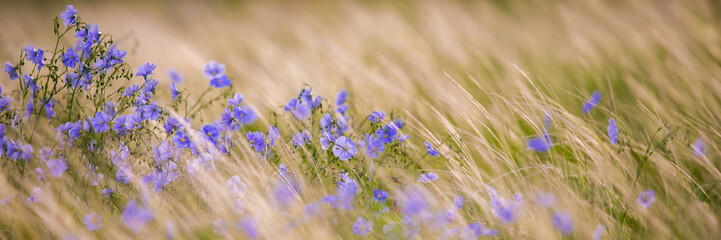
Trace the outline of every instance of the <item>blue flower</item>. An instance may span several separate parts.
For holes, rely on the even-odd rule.
[[[135,113],[127,115],[124,119],[124,124],[123,126],[125,130],[131,131],[135,129],[140,128],[142,125],[142,121],[143,121],[141,113],[136,111]]]
[[[453,206],[457,209],[462,209],[464,205],[465,201],[464,197],[461,195],[457,195],[454,199]]]
[[[615,120],[612,118],[610,119],[609,120],[609,124],[607,128],[608,135],[610,139],[611,144],[617,144],[619,131],[616,124]]]
[[[44,61],[44,52],[42,49],[38,48],[34,48],[34,46],[33,45],[29,45],[24,49],[26,53],[27,58],[32,62],[37,65],[38,65],[38,69],[39,71],[43,65],[44,67],[43,59]]]
[[[432,156],[438,156],[440,155],[438,151],[434,149],[430,143],[426,142],[424,142],[425,147],[426,146],[428,154]]]
[[[231,85],[232,84],[231,80],[226,76],[228,75],[220,75],[222,76],[215,77],[210,80],[210,86],[217,88],[223,88]]]
[[[4,65],[4,70],[9,76],[11,80],[14,80],[19,78],[19,76],[15,68],[11,63],[7,62],[5,62]]]
[[[246,217],[238,221],[237,226],[240,230],[242,230],[245,235],[248,239],[257,239],[259,235],[256,222],[252,219],[248,217]]]
[[[333,150],[334,156],[339,157],[340,160],[345,161],[351,158],[355,157],[356,153],[357,155],[357,150],[356,145],[351,139],[344,137],[346,136],[342,136],[335,140],[334,143]]]
[[[297,147],[299,147],[306,144],[312,137],[310,134],[311,133],[307,130],[303,130],[303,131],[297,133],[293,135],[294,145]]]
[[[654,191],[650,190],[646,190],[648,191],[641,192],[638,197],[636,202],[644,208],[647,208],[651,206],[655,200],[655,195]]]
[[[75,68],[75,67],[80,60],[79,57],[72,48],[69,48],[62,56],[62,61],[64,65],[70,68]]]
[[[152,74],[156,67],[156,64],[152,64],[148,62],[146,62],[146,63],[140,66],[137,71],[137,76],[140,76],[147,79],[147,75]]]
[[[537,136],[539,137],[532,138],[527,141],[527,146],[532,150],[538,152],[546,152],[552,147],[552,143],[550,137],[547,132],[544,131],[542,136]]]
[[[704,156],[706,153],[706,147],[704,142],[701,138],[697,138],[693,144],[691,145],[693,153],[697,156],[700,157]]]
[[[182,149],[186,148],[190,148],[191,144],[191,143],[189,139],[185,134],[183,131],[178,131],[172,138],[173,143],[175,144],[177,148]]]
[[[179,124],[179,120],[177,118],[170,116],[166,119],[166,122],[163,126],[164,130],[165,128],[166,133],[171,133],[176,130]]]
[[[408,216],[414,216],[421,213],[425,211],[429,204],[424,194],[417,189],[413,188],[407,188],[402,191],[400,195],[400,202],[402,213]]]
[[[108,122],[110,121],[110,116],[103,112],[96,112],[95,116],[92,118],[88,119],[93,129],[96,133],[104,132],[109,130]]]
[[[284,108],[285,111],[288,111],[292,113],[294,117],[298,120],[302,120],[310,118],[311,110],[311,109],[306,102],[298,102],[298,99],[294,98],[288,102]]]
[[[463,239],[476,239],[481,236],[496,236],[498,233],[498,231],[493,229],[488,228],[482,224],[478,223],[470,223],[469,225],[462,230],[461,230],[460,234],[460,238]]]
[[[370,121],[374,123],[379,122],[383,120],[385,116],[385,113],[381,111],[375,111],[371,113],[368,118],[369,120]]]
[[[204,75],[206,79],[211,80],[217,77],[224,75],[225,71],[225,65],[212,60],[204,67]]]
[[[28,199],[27,198],[27,202],[38,203],[39,203],[40,199],[42,195],[42,192],[40,188],[34,187]]]
[[[145,105],[140,108],[141,113],[142,117],[143,120],[147,119],[156,120],[160,117],[161,113],[161,109],[158,106],[157,102],[153,101],[151,104]]]
[[[378,189],[374,189],[373,192],[373,199],[377,201],[385,201],[385,199],[387,199],[389,195],[388,196],[388,192]]]
[[[432,172],[428,173],[423,173],[419,176],[418,181],[418,182],[425,183],[430,183],[438,179],[439,178],[437,174]]]
[[[363,142],[363,146],[366,154],[369,158],[374,159],[375,159],[384,151],[385,145],[380,139],[369,134],[365,134],[365,141]]]
[[[235,93],[233,97],[234,98],[228,99],[228,105],[230,105],[232,107],[240,106],[243,100],[244,100],[244,96],[243,95],[239,93]]]
[[[172,157],[174,148],[171,146],[165,141],[163,141],[160,145],[153,147],[152,148],[153,157],[156,162],[156,165],[160,166],[163,165],[166,161]]]
[[[137,84],[135,84],[125,89],[122,95],[124,97],[129,97],[136,93],[139,89],[140,86]]]
[[[213,125],[212,124],[208,124],[204,126],[203,126],[202,130],[204,134],[213,144],[217,144],[218,139],[220,136],[219,130]]]
[[[599,91],[594,91],[592,94],[591,98],[584,103],[582,109],[584,114],[587,114],[600,103],[601,95]]]
[[[169,77],[173,83],[179,84],[183,82],[183,76],[179,72],[174,69],[171,69],[167,71],[168,78]]]
[[[521,208],[523,203],[520,193],[516,193],[513,200],[498,197],[495,189],[491,186],[487,186],[487,190],[489,194],[490,198],[490,204],[493,209],[493,215],[502,221],[503,223],[508,224],[514,221],[519,217]]]
[[[46,163],[47,166],[53,176],[53,177],[58,178],[62,176],[64,172],[68,169],[67,165],[64,159],[60,159],[48,160]]]
[[[246,136],[250,144],[255,150],[255,151],[260,153],[265,151],[266,147],[265,136],[263,133],[259,132],[247,132]]]
[[[72,24],[75,23],[76,19],[76,15],[78,11],[78,10],[73,7],[73,5],[67,5],[66,7],[66,11],[63,11],[60,15],[60,16],[63,20],[64,25],[67,26]]]
[[[136,201],[133,200],[128,202],[122,214],[122,220],[126,227],[136,234],[140,232],[144,228],[145,224],[153,220],[154,217],[152,211],[146,208],[137,205]]]
[[[353,209],[353,200],[358,189],[357,183],[353,180],[348,180],[350,181],[345,182],[341,185],[337,186],[336,195],[327,195],[321,200],[325,203],[331,204],[335,208],[343,210],[348,210]]]
[[[92,212],[89,214],[85,215],[83,223],[84,222],[86,226],[86,228],[90,231],[97,231],[101,229],[102,227],[101,216],[96,213],[98,212]]]
[[[257,119],[257,116],[253,110],[249,107],[245,106],[240,106],[242,107],[234,107],[232,117],[236,119],[239,123],[245,124],[249,124],[253,122]]]
[[[573,231],[574,227],[574,223],[571,214],[567,211],[560,211],[562,212],[557,212],[553,213],[552,218],[552,223],[555,228],[560,232],[565,235],[571,234]]]
[[[2,95],[4,96],[0,96],[0,111],[10,110],[10,103],[12,102],[12,98]]]
[[[337,93],[336,98],[335,104],[336,106],[340,106],[344,104],[348,96],[348,93],[344,88]]]
[[[54,99],[49,99],[45,105],[44,106],[44,110],[45,108],[47,118],[50,119],[56,116],[56,114],[53,108]]]
[[[372,231],[372,223],[368,221],[364,218],[362,217],[358,217],[356,221],[352,226],[353,232],[357,235],[364,236],[368,234]]]
[[[170,92],[171,92],[171,96],[174,102],[176,100],[179,93],[176,87],[175,83],[171,83],[169,86]]]
[[[270,125],[268,135],[269,142],[269,146],[275,146],[275,144],[276,140],[280,138],[279,131],[279,129],[272,125]]]
[[[110,197],[113,193],[114,192],[114,188],[112,187],[108,188],[102,190],[102,195],[107,196],[105,197]]]

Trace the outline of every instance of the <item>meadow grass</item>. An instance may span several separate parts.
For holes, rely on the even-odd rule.
[[[254,230],[261,239],[313,239],[413,237],[432,240],[452,231],[454,238],[462,237],[471,222],[499,231],[494,239],[590,239],[599,224],[605,229],[603,239],[713,239],[720,234],[721,197],[718,144],[721,140],[721,56],[718,5],[704,1],[583,1],[407,2],[311,2],[188,3],[184,5],[136,2],[103,6],[91,3],[75,4],[82,21],[98,24],[102,34],[112,34],[116,47],[129,50],[124,67],[134,74],[145,61],[159,65],[149,79],[160,80],[153,98],[164,112],[159,121],[145,120],[141,129],[120,137],[111,130],[102,135],[86,128],[72,147],[58,139],[55,129],[61,124],[91,118],[102,106],[101,98],[136,83],[144,85],[143,77],[124,75],[131,80],[115,79],[105,92],[81,91],[76,102],[68,91],[57,96],[56,117],[48,120],[38,102],[31,117],[23,117],[28,99],[28,88],[4,75],[0,77],[3,93],[13,98],[10,109],[3,110],[0,120],[6,127],[4,138],[32,144],[35,153],[30,161],[12,160],[4,143],[0,181],[0,230],[4,239],[88,238],[123,239],[176,237],[181,239],[252,238]],[[0,60],[17,64],[25,52],[19,50],[30,44],[50,51],[56,45],[51,21],[65,6],[32,6],[10,3],[0,11],[7,29],[0,39]],[[173,134],[163,130],[164,119],[190,117],[184,131],[203,154],[196,156],[187,149],[177,150],[171,160],[177,167],[177,178],[157,190],[142,177],[165,168],[156,164],[152,149],[165,141],[174,146]],[[214,147],[200,128],[221,118],[227,99],[237,92],[246,96],[242,105],[256,112],[258,119],[236,131],[224,130],[228,154]],[[321,119],[324,113],[349,117],[345,134],[359,146],[357,155],[345,162],[321,146]],[[407,141],[392,140],[378,158],[368,157],[361,146],[364,136],[398,118],[405,123],[398,136],[409,134]],[[324,99],[307,120],[297,120],[284,106],[305,86]],[[349,209],[337,209],[321,200],[342,190],[338,183],[341,172],[359,185]],[[212,59],[224,64],[233,86],[211,89],[202,69]],[[281,130],[277,144],[259,154],[248,141],[246,132],[268,132],[270,124]],[[68,169],[58,178],[52,176],[39,151],[44,146],[65,157]],[[125,160],[135,175],[126,183],[116,181],[118,166],[112,160],[122,141],[128,147],[130,157]],[[153,217],[134,232],[123,216],[132,201],[151,212]],[[172,68],[184,75],[179,101],[172,100],[165,71]],[[509,224],[497,215],[495,199],[512,208],[516,192],[523,198]],[[564,234],[552,223],[554,213],[568,212],[574,224],[571,233]],[[527,141],[547,133],[553,146],[547,151],[533,151]],[[459,194],[466,200],[451,222],[439,222]],[[362,237],[355,234],[352,226],[360,216],[371,222],[372,230]],[[83,220],[92,211],[101,216],[102,229],[90,232]],[[334,99],[340,89],[347,89],[349,109],[341,115]],[[597,106],[586,115],[581,108],[597,89],[602,96]],[[294,134],[307,128],[313,137],[302,147],[294,146]],[[618,144],[611,144],[606,129],[612,117],[619,127]],[[653,190],[656,199],[647,209],[637,202],[640,192]],[[556,196],[552,207],[544,207],[536,200],[542,192]],[[385,112],[383,123],[370,123],[367,115],[376,110]],[[373,199],[374,188],[390,193],[383,205]],[[59,41],[60,50],[77,44],[71,33]],[[439,178],[431,183],[419,183],[420,174],[435,173]],[[705,154],[694,154],[693,145],[698,138],[705,142]],[[35,187],[43,191],[38,203],[26,202]],[[407,213],[415,199],[425,199],[418,213]],[[429,156],[423,142],[429,142],[441,156]],[[98,185],[90,184],[95,173],[104,174]],[[286,177],[278,177],[281,162],[287,169]],[[101,190],[113,187],[115,193],[106,197]],[[39,179],[34,168],[44,169],[45,177]],[[24,72],[34,69],[26,58]],[[551,127],[544,126],[545,116],[550,117]],[[192,175],[188,168],[202,163]],[[487,189],[488,185],[496,189],[497,198]],[[242,182],[233,187],[232,175]],[[212,158],[212,168],[202,164]],[[72,111],[67,103],[79,103]],[[122,114],[133,113],[131,105]],[[87,149],[94,140],[96,149]]]

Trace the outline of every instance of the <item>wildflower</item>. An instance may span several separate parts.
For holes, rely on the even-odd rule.
[[[31,193],[31,194],[27,200],[27,202],[38,203],[39,203],[40,199],[42,195],[42,192],[40,188],[34,187]]]
[[[84,220],[86,227],[89,231],[97,231],[101,229],[102,227],[101,216],[96,213],[98,212],[92,212],[89,214],[85,215]]]
[[[88,119],[91,125],[96,133],[100,132],[104,132],[108,130],[109,130],[108,122],[110,121],[110,116],[103,112],[95,112],[95,117],[91,118]]]
[[[135,129],[140,128],[141,126],[142,121],[143,121],[141,112],[136,111],[132,114],[127,115],[124,120],[124,124],[123,126],[125,130],[131,131]]]
[[[377,158],[380,154],[380,153],[384,151],[385,145],[378,137],[374,137],[373,135],[366,134],[365,137],[365,141],[363,142],[364,148],[366,154],[369,158],[373,159]]]
[[[535,194],[535,202],[541,206],[547,208],[548,208],[552,207],[555,203],[555,196],[552,194],[541,192],[539,192]]]
[[[78,55],[71,47],[64,52],[62,56],[62,61],[64,65],[70,68],[75,68],[75,67],[80,60]]]
[[[520,193],[516,193],[513,200],[498,197],[496,192],[494,188],[490,186],[487,186],[487,190],[489,194],[490,198],[490,204],[493,209],[493,215],[502,221],[503,223],[508,224],[514,221],[519,217],[520,213],[520,209],[522,206],[522,199]]]
[[[244,107],[234,107],[232,117],[236,119],[239,123],[245,124],[249,124],[255,121],[257,117],[255,113],[251,108],[243,106]]]
[[[3,95],[4,96],[0,96],[0,111],[10,110],[10,103],[12,102],[12,98],[8,97]]]
[[[344,104],[348,96],[348,93],[344,88],[337,93],[336,98],[335,104],[336,106],[340,106]]]
[[[67,26],[72,24],[75,23],[76,19],[76,13],[79,11],[72,6],[74,5],[67,5],[66,7],[66,11],[63,11],[60,15],[60,16],[63,20],[64,25]]]
[[[424,142],[425,147],[426,146],[428,154],[432,156],[438,156],[440,155],[438,151],[434,149],[430,143],[426,142]]]
[[[34,111],[34,98],[32,93],[29,98],[29,100],[26,106],[26,118],[29,118],[32,114]]]
[[[247,184],[242,181],[238,175],[234,175],[226,182],[226,186],[229,190],[230,193],[233,198],[237,198],[241,197],[245,195],[245,189],[247,188]]]
[[[557,212],[553,213],[552,218],[552,223],[555,228],[560,232],[565,235],[571,234],[574,228],[574,223],[571,214],[567,211],[560,211],[562,212]]]
[[[353,232],[357,235],[364,236],[368,234],[372,231],[372,223],[368,221],[364,218],[362,217],[358,217],[356,221],[352,226]]]
[[[183,77],[178,71],[174,69],[171,69],[167,71],[168,78],[169,77],[173,83],[177,84],[181,84],[183,81]]]
[[[9,62],[5,62],[4,65],[4,71],[9,75],[11,80],[14,80],[19,78],[19,76],[14,66]]]
[[[26,53],[27,59],[37,65],[38,65],[38,70],[40,70],[42,66],[44,66],[43,62],[44,58],[44,52],[42,49],[38,48],[34,48],[34,46],[33,45],[29,45],[24,49]]]
[[[425,211],[429,204],[424,194],[417,189],[413,188],[406,188],[401,192],[400,196],[400,200],[402,208],[402,214],[409,216],[414,216],[421,213]]]
[[[610,119],[609,120],[609,124],[607,129],[608,135],[610,139],[611,144],[617,144],[618,139],[618,135],[619,131],[616,124],[615,120],[612,118]]]
[[[584,114],[587,114],[600,103],[601,95],[599,91],[594,91],[592,94],[591,98],[584,103],[582,109]]]
[[[46,110],[46,115],[47,119],[50,119],[56,116],[56,114],[53,108],[54,99],[51,99],[47,101],[47,102],[44,106],[45,112]]]
[[[208,124],[204,126],[203,126],[202,130],[204,134],[213,144],[217,144],[218,140],[218,139],[220,136],[219,130],[213,125],[212,124]]]
[[[191,142],[190,140],[183,131],[178,131],[172,138],[173,143],[175,144],[177,148],[182,149],[186,148],[190,148],[191,144]]]
[[[322,132],[322,136],[320,140],[321,146],[323,150],[327,150],[332,146],[334,141],[336,140],[334,136],[328,132]]]
[[[419,176],[418,181],[418,182],[425,183],[430,183],[438,179],[438,175],[435,173],[432,172],[428,173],[423,173]]]
[[[286,163],[280,163],[279,168],[279,177],[284,178],[286,175],[287,177],[288,172],[287,168],[285,164]]]
[[[171,96],[174,102],[176,100],[179,93],[176,87],[175,83],[171,83],[169,86],[170,92],[171,92]]]
[[[368,117],[369,121],[373,122],[374,123],[379,122],[383,120],[385,116],[385,113],[381,111],[373,111]]]
[[[58,178],[62,176],[64,172],[68,169],[67,165],[64,159],[60,158],[59,159],[49,160],[46,163],[47,166],[53,176],[53,177]]]
[[[279,129],[272,125],[270,125],[268,135],[269,142],[269,146],[275,146],[275,144],[276,140],[280,138],[279,131]]]
[[[266,147],[265,138],[264,134],[260,132],[247,132],[246,136],[250,144],[255,150],[255,151],[260,153],[261,152],[265,151]]]
[[[464,205],[465,201],[464,197],[461,195],[457,195],[454,199],[453,206],[457,209],[462,209]]]
[[[697,138],[695,142],[691,145],[694,154],[699,157],[701,157],[705,155],[706,153],[706,147],[704,142],[701,138]]]
[[[239,93],[235,93],[233,97],[229,99],[228,100],[228,105],[233,106],[240,106],[243,100],[244,100],[244,96],[243,95]]]
[[[297,147],[299,147],[306,144],[312,137],[310,134],[311,133],[307,130],[303,130],[303,131],[296,133],[293,137],[294,141],[294,145]]]
[[[373,199],[377,201],[382,201],[384,202],[388,197],[388,192],[378,189],[374,189],[373,192]]]
[[[133,95],[138,91],[140,86],[137,84],[135,84],[125,89],[122,95],[124,97],[129,97]]]
[[[156,165],[161,165],[171,158],[173,154],[173,147],[168,144],[168,142],[164,141],[162,143],[157,146],[153,147],[152,148],[153,157],[156,162]]]
[[[357,150],[356,145],[352,140],[345,137],[346,136],[341,136],[333,143],[335,143],[333,147],[333,152],[336,157],[339,157],[340,160],[345,161],[351,158],[355,157],[356,153],[357,155]]]
[[[249,217],[246,217],[240,220],[239,220],[236,226],[241,230],[242,230],[245,235],[248,239],[257,239],[259,234],[258,232],[257,225],[255,221]]]
[[[460,238],[463,239],[476,239],[480,236],[496,236],[498,233],[498,231],[493,229],[488,228],[482,224],[478,223],[469,223],[468,226],[461,230],[460,234]]]
[[[596,229],[592,232],[591,237],[592,240],[601,240],[603,236],[605,230],[604,226],[599,224],[600,225],[597,225]]]
[[[163,126],[164,130],[165,128],[166,133],[171,133],[175,131],[178,127],[179,124],[179,120],[177,118],[170,116],[166,119],[166,123]]]
[[[550,137],[547,132],[544,131],[543,135],[528,140],[527,142],[527,146],[532,150],[538,152],[546,152],[551,148],[552,144]]]
[[[161,109],[158,106],[157,102],[153,101],[151,104],[145,105],[141,107],[140,108],[141,113],[142,117],[143,120],[147,119],[156,120],[160,117],[161,113]]]
[[[307,119],[309,118],[311,113],[311,109],[307,102],[298,102],[298,100],[294,98],[289,101],[284,108],[285,111],[288,111],[292,113],[294,117],[298,120],[302,120]]]
[[[156,67],[156,64],[152,64],[148,62],[146,62],[146,63],[140,66],[139,67],[136,75],[147,79],[148,74],[152,74]]]
[[[114,192],[114,188],[112,187],[104,189],[103,189],[101,193],[103,193],[101,194],[107,197],[110,197],[113,193]]]
[[[215,77],[210,80],[210,86],[217,88],[223,88],[231,85],[232,84],[231,80],[226,76],[228,75],[220,75],[222,76]]]
[[[644,208],[647,208],[651,206],[651,205],[655,200],[655,195],[654,191],[650,190],[646,190],[648,191],[641,192],[638,197],[636,202]]]
[[[43,171],[41,168],[36,168],[34,169],[36,174],[37,174],[37,180],[43,180],[45,175],[44,169]]]
[[[218,77],[224,74],[225,72],[225,65],[212,60],[204,67],[204,76],[209,80],[214,79],[212,78]]]
[[[325,203],[331,204],[335,208],[343,210],[348,210],[353,209],[353,200],[358,189],[357,183],[353,180],[349,180],[342,185],[338,185],[335,195],[327,195],[321,200]]]
[[[133,200],[128,202],[122,214],[122,220],[126,227],[136,234],[140,232],[144,228],[145,224],[153,220],[154,217],[152,211],[146,208],[137,205],[136,201]]]

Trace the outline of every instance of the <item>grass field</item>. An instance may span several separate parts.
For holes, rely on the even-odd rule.
[[[104,239],[170,238],[187,239],[248,238],[271,239],[410,238],[595,239],[714,239],[721,234],[721,148],[721,5],[712,1],[560,1],[428,1],[208,2],[136,1],[124,3],[0,2],[0,61],[12,64],[38,81],[37,91],[3,73],[0,77],[1,93],[13,99],[6,109],[0,105],[0,123],[4,124],[0,178],[0,238],[13,239],[99,238]],[[128,70],[112,78],[97,71],[85,91],[63,80],[74,70],[54,60],[78,43],[73,30],[57,42],[58,56],[52,54],[57,41],[52,22],[68,4],[74,5],[82,22],[99,25],[100,36],[112,36],[114,46],[127,52],[124,61],[111,69]],[[119,95],[131,84],[145,86],[151,78],[160,81],[151,96],[162,113],[155,119],[147,119],[144,109],[140,128],[119,133],[112,126],[121,115],[149,106]],[[57,129],[61,124],[97,118],[108,99],[116,99],[117,113],[112,114],[106,133],[91,121],[71,145]],[[224,65],[232,86],[213,88],[203,70],[212,59]],[[307,87],[323,100],[306,113],[285,110],[289,98],[310,105],[297,91]],[[234,129],[220,123],[225,109],[255,112],[257,118]],[[31,44],[46,51],[43,70],[36,71],[24,48]],[[367,134],[389,137],[375,159],[368,151]],[[48,119],[42,103],[53,89],[60,87],[53,100],[56,116]],[[358,152],[345,161],[336,151],[352,150],[340,140],[341,135],[354,142]],[[171,98],[171,68],[183,75],[184,81],[174,83],[180,93],[178,100]],[[172,117],[189,120],[169,133],[162,126]],[[55,163],[42,155],[50,148],[50,158],[63,161],[68,168],[53,176]],[[137,69],[148,61],[158,66],[144,79]],[[235,92],[245,96],[238,110],[226,103]],[[614,119],[618,130],[617,144],[612,143],[608,119]],[[374,123],[367,118],[374,111],[384,111],[385,119]],[[102,225],[95,231],[86,216],[99,216]],[[32,145],[33,154],[23,161],[22,143]],[[185,132],[192,146],[182,148],[178,132]],[[305,130],[313,137],[301,144],[296,134]],[[206,124],[219,128],[219,138],[210,137]],[[330,149],[324,149],[324,132],[333,135]],[[336,102],[339,90],[347,89],[347,101]],[[329,131],[322,122],[326,112],[333,120]],[[638,196],[648,190],[653,191],[655,202]],[[270,138],[270,126],[279,128],[279,139]],[[128,157],[120,160],[121,141],[128,149]],[[159,157],[159,146],[169,147],[168,157]],[[34,102],[35,109],[26,117],[27,101]],[[254,140],[248,133],[263,132],[262,140]],[[386,191],[389,197],[380,200],[375,189]],[[601,94],[599,102],[590,101],[595,90]],[[437,156],[424,146],[425,141],[438,151]],[[584,114],[584,104],[596,107]],[[60,34],[67,28],[59,18]],[[457,207],[459,194],[466,202]],[[123,168],[127,182],[118,175]]]

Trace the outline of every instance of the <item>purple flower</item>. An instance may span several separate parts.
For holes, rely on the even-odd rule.
[[[174,148],[167,143],[169,142],[164,141],[160,144],[152,148],[153,157],[156,162],[156,165],[160,166],[173,156]]]
[[[45,105],[44,106],[44,110],[45,108],[47,118],[50,119],[56,116],[56,114],[53,108],[54,99],[49,99]]]
[[[126,227],[136,234],[140,232],[144,228],[145,224],[153,220],[153,215],[152,211],[144,207],[138,206],[135,200],[133,200],[128,202],[125,209],[122,214],[122,220]]]
[[[462,239],[476,239],[481,236],[496,236],[498,233],[498,231],[493,229],[488,228],[482,224],[478,223],[470,223],[467,227],[461,230],[460,237]]]
[[[183,77],[179,72],[174,69],[171,69],[167,71],[167,74],[170,79],[171,79],[172,83],[179,84],[183,82]]]
[[[39,203],[40,199],[42,195],[42,192],[40,188],[34,187],[28,199],[27,198],[27,202],[38,203]]]
[[[434,149],[430,143],[426,142],[424,142],[425,147],[426,146],[428,154],[432,156],[438,156],[440,155],[438,151]]]
[[[302,120],[310,118],[311,113],[311,109],[306,102],[298,102],[298,99],[294,98],[288,102],[284,108],[285,111],[288,111],[292,113],[294,117],[298,120]]]
[[[303,131],[297,133],[293,135],[294,145],[297,147],[299,147],[306,144],[312,137],[310,134],[311,133],[307,130],[303,130]]]
[[[430,183],[438,179],[439,178],[437,174],[432,172],[428,173],[423,173],[419,176],[418,181],[418,182],[425,183]]]
[[[324,131],[323,133],[322,131],[322,136],[320,140],[321,146],[323,150],[326,150],[330,148],[333,144],[335,140],[336,140],[334,136],[328,132]]]
[[[464,205],[465,201],[464,197],[461,195],[457,195],[454,199],[453,206],[457,209],[462,209]]]
[[[204,75],[206,79],[210,80],[225,74],[225,65],[212,60],[204,67]]]
[[[368,234],[372,231],[372,223],[368,221],[364,218],[362,217],[358,217],[356,221],[352,226],[353,232],[357,235],[364,236]]]
[[[232,83],[232,81],[226,76],[228,75],[223,74],[223,75],[215,77],[210,80],[210,86],[217,88],[223,88],[231,85]]]
[[[701,138],[697,138],[695,142],[691,145],[693,152],[696,156],[701,157],[705,155],[706,153],[706,147],[704,142]]]
[[[253,122],[257,119],[257,116],[253,110],[249,107],[242,106],[240,107],[233,107],[233,111],[232,116],[234,118],[240,123],[245,124],[249,124]]]
[[[33,45],[29,45],[24,49],[26,53],[27,58],[32,62],[37,65],[38,65],[38,70],[40,70],[42,66],[44,66],[43,62],[44,58],[44,52],[42,49],[38,48],[34,48],[34,46]]]
[[[348,96],[348,93],[344,88],[337,93],[336,98],[335,104],[336,106],[340,106],[344,104]]]
[[[110,197],[113,193],[114,192],[114,188],[112,187],[108,188],[102,190],[102,195],[107,196],[105,197]]]
[[[122,95],[124,97],[129,97],[136,93],[139,89],[140,86],[137,84],[135,84],[125,89]]]
[[[143,120],[141,112],[136,111],[132,114],[127,115],[124,119],[124,121],[123,126],[125,130],[131,131],[135,129],[140,128]],[[120,120],[115,120],[118,121]]]
[[[140,76],[147,79],[147,75],[152,74],[156,67],[156,64],[152,64],[148,62],[146,62],[146,63],[140,66],[137,71],[137,76]]]
[[[92,212],[89,214],[85,215],[84,220],[86,227],[89,231],[97,231],[101,229],[102,227],[101,216],[96,213],[98,212]]]
[[[573,232],[574,228],[574,223],[571,214],[567,211],[560,211],[562,212],[557,212],[553,213],[552,218],[552,223],[555,228],[564,235],[567,235]]]
[[[414,216],[421,213],[425,211],[429,204],[424,194],[417,189],[413,188],[406,188],[399,194],[402,212],[405,215],[410,216]]]
[[[385,113],[381,111],[375,111],[371,113],[368,118],[369,120],[370,121],[374,123],[379,122],[383,120],[385,116]]]
[[[335,208],[343,210],[348,210],[353,209],[353,201],[356,193],[358,189],[357,183],[353,180],[348,181],[343,183],[343,185],[337,185],[336,195],[327,195],[321,200],[325,203],[331,204]]]
[[[547,132],[544,131],[543,135],[528,140],[527,142],[527,146],[532,150],[538,152],[546,152],[552,147],[552,143],[550,137]]]
[[[514,221],[519,217],[521,208],[523,203],[520,192],[514,195],[514,199],[507,199],[498,197],[495,189],[490,186],[486,186],[490,197],[490,204],[492,207],[494,216],[501,220],[503,223],[508,224]]]
[[[377,201],[386,201],[384,200],[388,198],[388,192],[378,189],[374,189],[373,192],[373,199]]]
[[[376,159],[380,154],[380,153],[384,151],[385,145],[378,137],[374,137],[373,135],[366,134],[365,136],[365,140],[363,143],[365,152],[368,157],[372,159]]]
[[[110,116],[103,112],[96,112],[94,117],[88,119],[93,129],[96,133],[108,131],[109,129],[108,123],[110,120]]]
[[[143,120],[147,119],[156,120],[160,117],[161,113],[161,109],[158,107],[157,102],[153,101],[151,104],[145,105],[141,107],[140,108]]]
[[[584,114],[587,114],[600,103],[601,95],[599,91],[594,91],[592,94],[591,98],[584,103],[582,109]]]
[[[62,176],[64,172],[68,169],[67,165],[64,159],[60,158],[61,159],[48,160],[46,163],[47,166],[53,176],[53,177],[58,178]]]
[[[237,198],[241,197],[245,195],[245,189],[247,188],[247,184],[242,181],[238,175],[234,175],[226,182],[226,186],[228,189],[230,193],[233,198]]]
[[[610,119],[609,120],[609,124],[607,128],[608,135],[610,139],[611,144],[617,144],[619,131],[616,124],[615,120],[612,118]]]
[[[14,80],[19,78],[19,76],[14,66],[9,62],[5,62],[4,65],[4,71],[9,75],[11,80]]]
[[[78,10],[73,7],[73,5],[67,5],[66,7],[66,11],[63,11],[60,15],[60,16],[63,20],[64,25],[67,26],[72,24],[75,23],[76,19],[76,15],[78,11]]]
[[[62,61],[64,65],[70,68],[75,68],[75,67],[80,60],[78,54],[71,48],[69,48],[62,56]]]
[[[248,239],[257,239],[259,235],[256,222],[252,219],[248,217],[246,217],[238,221],[237,226],[240,230],[242,230],[245,235]]]
[[[203,126],[202,130],[204,134],[213,144],[217,144],[218,140],[218,139],[220,136],[219,130],[213,125],[212,124],[208,124],[204,126]]]
[[[3,95],[4,96],[0,96],[0,111],[10,110],[10,103],[12,102],[12,98],[8,97]]]
[[[655,195],[654,191],[650,190],[646,190],[648,191],[641,192],[638,197],[636,202],[644,208],[647,208],[651,206],[655,200]]]
[[[171,92],[171,96],[174,102],[176,100],[179,93],[176,87],[175,83],[171,83],[169,86],[170,92]]]
[[[275,146],[275,141],[280,138],[279,131],[279,129],[272,125],[270,125],[268,135],[269,142],[269,146]]]
[[[357,150],[356,145],[351,139],[344,137],[346,136],[340,136],[334,143],[333,150],[334,156],[339,157],[339,159],[343,161],[347,161],[348,159],[353,158],[357,154]]]
[[[172,138],[173,143],[175,144],[177,148],[182,149],[186,148],[190,148],[191,144],[191,142],[189,138],[187,137],[183,131],[178,131]]]
[[[166,121],[166,122],[163,126],[164,130],[165,128],[166,133],[171,133],[177,129],[179,122],[180,121],[176,118],[171,116],[169,116]]]
[[[232,106],[230,107],[240,106],[243,100],[244,100],[244,96],[243,95],[239,93],[235,93],[233,97],[230,99],[228,99],[228,105]]]
[[[592,232],[591,237],[592,240],[601,240],[603,236],[605,230],[604,226],[599,224],[600,225],[597,225],[596,229]]]
[[[260,153],[265,151],[266,147],[265,136],[263,133],[259,132],[247,132],[246,136],[250,144],[255,150],[256,152]]]

